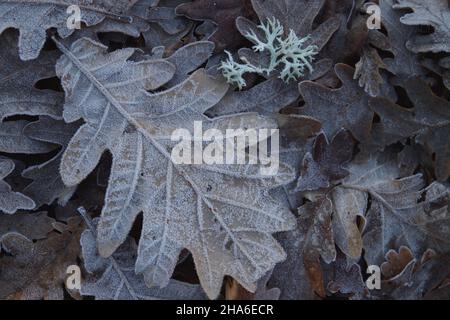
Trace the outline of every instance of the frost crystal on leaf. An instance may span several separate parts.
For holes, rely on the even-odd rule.
[[[35,204],[33,200],[20,193],[12,191],[10,185],[6,183],[3,179],[7,177],[14,169],[15,166],[13,161],[5,158],[0,157],[0,213],[12,214],[13,213],[20,209],[26,209],[30,210],[34,208]]]
[[[137,275],[134,271],[134,266],[137,253],[137,246],[135,242],[132,238],[128,237],[125,241],[113,255],[108,258],[104,258],[99,255],[97,247],[96,234],[96,229],[97,219],[92,222],[83,208],[78,208],[80,212],[85,219],[89,228],[83,232],[80,240],[85,267],[90,275],[82,284],[81,293],[87,296],[93,296],[97,299],[132,300],[178,299],[206,299],[199,285],[193,285],[171,279],[165,288],[148,288],[143,280],[142,275]]]
[[[36,58],[44,45],[46,37],[46,30],[53,27],[57,28],[59,35],[65,38],[72,34],[74,30],[67,27],[67,22],[68,16],[66,12],[69,5],[66,0],[56,0],[50,1],[40,0],[0,0],[0,34],[6,29],[12,27],[20,30],[19,47],[20,56],[22,60],[31,60]],[[76,0],[69,3],[72,5],[78,5],[81,10],[81,22],[85,23],[89,26],[97,24],[104,20],[106,15],[121,20],[131,19],[125,15],[128,10],[137,0],[124,1],[118,0],[111,1],[99,0]]]

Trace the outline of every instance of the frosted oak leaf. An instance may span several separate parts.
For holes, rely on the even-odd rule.
[[[295,221],[289,210],[268,197],[268,189],[291,182],[294,178],[291,167],[280,164],[277,176],[263,176],[259,173],[260,165],[175,165],[171,160],[170,151],[174,143],[169,139],[175,127],[193,130],[194,121],[203,120],[205,129],[276,128],[274,121],[255,114],[241,114],[210,119],[203,113],[216,104],[227,92],[229,86],[223,81],[208,77],[203,69],[198,70],[182,83],[165,91],[151,94],[145,90],[155,90],[169,81],[176,70],[172,64],[163,60],[133,62],[128,59],[137,51],[130,48],[107,53],[107,47],[84,38],[73,43],[70,50],[54,39],[64,56],[58,61],[56,68],[66,94],[63,117],[68,123],[83,118],[85,123],[73,137],[63,156],[60,169],[63,181],[68,185],[78,184],[94,169],[103,153],[108,149],[112,154],[113,162],[97,237],[99,252],[104,257],[110,256],[125,240],[137,215],[143,211],[143,224],[135,271],[143,273],[147,285],[164,287],[168,284],[181,250],[185,247],[192,253],[202,287],[210,298],[218,297],[224,275],[230,275],[251,291],[256,289],[256,281],[286,257],[284,251],[270,234],[294,228]]]
[[[67,8],[72,5],[77,5],[80,9],[81,14],[80,21],[84,23],[88,26],[96,25],[104,20],[106,16],[121,20],[130,22],[130,17],[125,15],[137,0],[122,1],[118,0],[74,0],[70,1],[64,0],[0,0],[0,33],[9,28],[15,28],[20,30],[19,45],[20,58],[23,60],[31,60],[37,58],[44,45],[46,38],[46,30],[52,28],[57,28],[58,33],[61,37],[65,38],[72,34],[74,30],[67,27],[67,20],[71,17],[67,13]]]

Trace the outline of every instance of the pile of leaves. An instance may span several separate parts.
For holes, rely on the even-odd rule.
[[[52,0],[0,0],[0,299],[450,299],[450,10],[447,0],[169,0]],[[260,175],[258,165],[178,165],[169,157],[174,144],[168,137],[177,127],[192,130],[194,121],[202,121],[210,128],[280,128],[280,168],[275,176]],[[317,53],[310,67],[292,81],[280,80],[280,72],[246,74],[243,90],[227,82],[219,67],[230,55],[259,66],[269,58],[252,47],[266,21],[277,21],[285,34],[305,41]],[[366,284],[368,266],[380,266],[381,288],[370,290]],[[68,29],[68,3],[81,8],[81,29]],[[76,265],[81,269],[81,289],[66,287],[67,270]],[[381,28],[368,29],[368,7],[380,8]]]

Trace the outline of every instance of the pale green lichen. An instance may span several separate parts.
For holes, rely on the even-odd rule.
[[[264,34],[264,40],[260,39],[253,30],[244,35],[255,44],[252,48],[255,52],[268,52],[270,56],[270,60],[267,66],[255,66],[242,56],[243,64],[236,62],[231,54],[227,50],[228,59],[222,62],[219,68],[222,72],[228,83],[238,86],[240,90],[247,85],[243,75],[246,73],[255,73],[269,76],[278,69],[280,78],[287,83],[292,80],[296,80],[304,75],[306,67],[311,73],[313,70],[312,63],[316,54],[318,53],[318,48],[314,45],[305,46],[305,43],[309,40],[309,36],[301,39],[291,29],[289,35],[283,39],[284,29],[280,22],[274,18],[268,20],[266,24],[263,23],[257,27],[262,30]]]

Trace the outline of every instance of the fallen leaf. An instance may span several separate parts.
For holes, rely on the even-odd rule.
[[[393,7],[397,9],[410,9],[414,12],[402,16],[400,20],[403,24],[415,26],[419,26],[428,25],[433,27],[433,32],[428,35],[416,35],[406,43],[407,48],[415,52],[450,52],[450,10],[448,1],[444,0],[430,0],[425,2],[417,0],[397,0]]]

